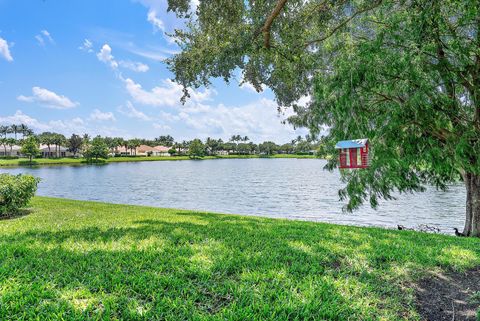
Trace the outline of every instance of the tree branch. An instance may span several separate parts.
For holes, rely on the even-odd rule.
[[[338,30],[347,24],[357,16],[363,13],[371,10],[379,6],[382,2],[382,0],[376,0],[372,5],[359,10],[354,13],[348,18],[346,19],[336,26],[329,32],[324,36],[318,39],[306,42],[305,46],[308,47],[308,46],[318,42],[321,42],[327,39],[337,32]]]
[[[278,0],[278,1],[275,7],[272,12],[267,18],[264,25],[261,30],[264,36],[264,45],[267,49],[270,48],[270,36],[271,27],[275,18],[278,16],[285,5],[287,1],[288,0]]]

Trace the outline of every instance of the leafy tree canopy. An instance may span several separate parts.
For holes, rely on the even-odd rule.
[[[188,153],[191,158],[200,158],[204,156],[205,154],[205,146],[201,140],[199,139],[193,139],[189,145],[189,149]]]
[[[459,179],[465,181],[467,192],[467,212],[464,234],[480,236],[480,87],[480,0],[415,0],[395,1],[369,0],[335,1],[331,0],[223,1],[202,1],[193,13],[186,0],[169,0],[169,8],[186,20],[186,27],[174,33],[182,51],[167,61],[176,81],[184,86],[187,98],[189,87],[208,86],[212,78],[222,78],[228,82],[235,78],[251,83],[259,92],[264,84],[273,91],[280,107],[293,106],[295,115],[289,119],[294,125],[308,127],[314,137],[328,127],[325,139],[327,149],[333,154],[333,142],[343,139],[369,138],[373,151],[370,169],[343,173],[348,186],[339,193],[341,197],[349,200],[347,209],[355,209],[366,199],[375,208],[380,198],[391,199],[393,191],[422,191],[427,183],[442,188]],[[311,102],[302,107],[295,102],[306,96],[311,97]],[[327,166],[331,169],[336,167],[337,161],[334,157]]]
[[[37,138],[32,135],[33,136],[29,136],[23,140],[22,146],[21,149],[21,153],[29,158],[30,164],[31,162],[33,157],[37,156],[40,152],[39,148],[39,144]]]
[[[86,161],[91,162],[94,158],[97,162],[98,160],[99,159],[104,159],[108,158],[108,147],[104,140],[99,136],[97,136],[88,144],[84,152],[84,157],[88,160]]]

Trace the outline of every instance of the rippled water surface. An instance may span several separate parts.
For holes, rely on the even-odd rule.
[[[450,232],[453,226],[463,227],[465,207],[465,191],[463,185],[455,185],[445,192],[429,188],[425,193],[400,195],[397,200],[382,202],[377,211],[366,206],[353,213],[342,213],[344,203],[339,201],[337,190],[344,185],[340,182],[338,171],[329,172],[322,169],[325,164],[325,160],[309,159],[225,159],[201,161],[173,161],[121,163],[98,166],[53,166],[34,168],[23,168],[1,169],[0,172],[20,173],[27,172],[42,178],[38,191],[39,195],[130,204],[189,209],[316,221],[355,225],[371,225],[393,227],[400,223],[406,226],[417,226],[421,224],[436,225],[446,232]]]

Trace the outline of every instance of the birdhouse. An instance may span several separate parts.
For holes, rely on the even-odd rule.
[[[354,140],[350,140],[340,141],[334,147],[339,150],[339,160],[340,168],[367,168],[369,164],[369,148],[368,139],[358,139]]]

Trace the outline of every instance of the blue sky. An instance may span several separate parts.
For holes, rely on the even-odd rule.
[[[241,76],[229,86],[218,79],[211,88],[201,88],[193,92],[192,97],[185,106],[180,103],[181,87],[169,80],[173,77],[162,61],[179,49],[165,33],[182,24],[172,15],[166,13],[166,0],[80,0],[72,1],[36,0],[25,1],[13,0],[0,0],[0,123],[25,123],[37,132],[54,131],[69,135],[74,132],[114,136],[152,138],[162,135],[170,134],[178,140],[212,136],[225,139],[234,134],[246,135],[255,141],[272,140],[280,143],[288,141],[300,134],[305,134],[304,130],[294,130],[291,126],[280,124],[287,115],[279,115],[271,92],[256,93],[249,85],[239,86]]]

